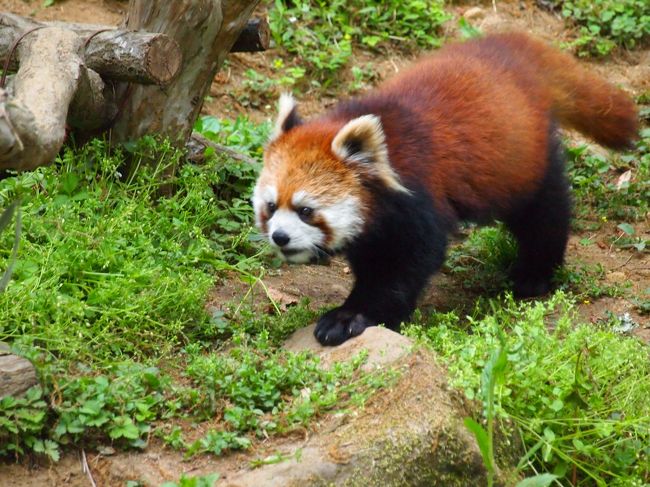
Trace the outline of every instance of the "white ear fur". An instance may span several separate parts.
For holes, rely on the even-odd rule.
[[[291,94],[285,92],[280,95],[278,106],[278,114],[276,120],[275,125],[269,140],[272,141],[281,135],[284,131],[283,127],[285,123],[297,104],[295,100]]]
[[[351,120],[342,127],[332,141],[331,148],[334,154],[344,160],[359,164],[365,169],[383,181],[386,186],[398,191],[409,192],[401,183],[399,176],[392,168],[389,160],[385,134],[379,116],[368,114]]]

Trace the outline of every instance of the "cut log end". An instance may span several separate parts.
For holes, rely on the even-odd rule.
[[[152,78],[158,80],[158,84],[165,85],[169,83],[177,76],[180,71],[182,62],[182,54],[178,45],[174,40],[166,36],[159,36],[154,38],[145,59],[145,65]]]

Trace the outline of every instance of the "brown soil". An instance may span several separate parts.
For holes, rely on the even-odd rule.
[[[605,318],[608,312],[620,315],[627,312],[641,326],[633,333],[650,343],[650,320],[636,311],[632,298],[643,296],[650,287],[650,259],[647,255],[619,249],[610,243],[621,235],[614,225],[606,225],[597,231],[572,236],[567,254],[569,263],[602,264],[606,271],[604,279],[609,283],[630,283],[624,297],[599,299],[580,304],[580,312],[586,320],[594,323]],[[287,306],[307,296],[314,308],[341,303],[351,286],[352,278],[345,262],[335,258],[330,266],[286,266],[269,272],[263,280],[273,299],[283,306]],[[204,112],[227,117],[245,114],[258,122],[272,117],[274,99],[247,98],[243,85],[246,70],[252,68],[263,74],[272,72],[272,62],[280,54],[271,50],[265,53],[231,55],[228,64],[216,78],[211,89],[211,96],[204,106]],[[183,471],[188,474],[206,473],[215,467],[214,461],[204,455],[180,465],[178,454],[164,449],[158,440],[153,439],[146,453],[122,453],[112,456],[88,454],[87,461],[98,486],[122,485],[135,464],[145,465],[161,478],[177,479]],[[8,11],[45,20],[60,20],[98,24],[117,25],[122,21],[128,3],[116,0],[68,0],[57,2],[52,7],[42,8],[42,0],[0,0],[0,11]],[[529,7],[520,9],[521,2],[497,2],[497,13],[487,4],[472,12],[472,23],[487,32],[511,29],[527,30],[553,42],[567,40],[571,35],[558,17]],[[83,471],[80,453],[70,453],[57,465],[32,464],[27,460],[20,464],[0,465],[0,487],[17,486],[80,486],[89,484],[89,479]],[[592,62],[593,68],[609,79],[637,95],[650,89],[650,49],[618,54],[605,62]],[[438,273],[422,299],[422,305],[442,310],[470,309],[475,296],[465,292],[458,280],[449,274]],[[209,305],[220,309],[247,299],[263,308],[269,308],[269,301],[261,286],[257,286],[248,294],[249,287],[234,278],[225,278],[212,294]],[[360,54],[355,61],[361,65],[371,61],[381,80],[398,70],[411,59],[398,52],[388,52],[378,58]],[[335,101],[335,96],[317,96],[311,92],[300,96],[303,113],[307,115],[320,111]],[[296,443],[296,438],[279,438],[262,443],[256,452],[259,458],[283,450],[283,445]],[[235,454],[219,461],[219,470],[232,472],[247,464],[251,457]],[[647,220],[635,225],[636,234],[650,239],[650,224]],[[579,239],[590,237],[594,244],[586,246],[580,244]],[[473,6],[456,7],[457,14],[463,13]]]
[[[43,0],[0,0],[0,11],[13,13],[25,16],[31,16],[38,20],[48,21],[52,20],[93,24],[118,25],[124,17],[127,7],[127,2],[116,0],[72,0],[56,1],[51,7],[43,7]]]

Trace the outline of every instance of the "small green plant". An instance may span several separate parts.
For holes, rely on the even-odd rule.
[[[561,11],[562,16],[569,22],[579,28],[579,37],[569,45],[576,48],[581,55],[603,56],[609,54],[617,45],[629,49],[645,44],[650,38],[650,6],[646,0],[554,0],[553,2]]]
[[[269,76],[260,73],[250,68],[245,72],[246,78],[244,82],[244,89],[238,96],[239,102],[245,105],[258,105],[260,101],[265,102],[274,101],[281,92],[290,91],[293,87],[301,82],[305,76],[306,72],[305,68],[298,66],[285,66],[283,59],[279,58],[274,60],[273,65],[274,72]],[[253,93],[257,98],[251,96]]]
[[[591,152],[588,146],[568,147],[568,169],[575,197],[577,218],[582,219],[597,219],[602,221],[613,220],[625,222],[643,221],[650,210],[650,128],[641,129],[641,138],[635,150],[629,153],[607,157]]]
[[[465,288],[494,293],[505,289],[509,281],[508,272],[516,257],[517,249],[515,240],[503,225],[472,229],[469,235],[461,244],[451,248],[445,265],[452,274],[460,277]]]
[[[14,242],[10,257],[7,262],[7,267],[0,279],[0,293],[4,291],[10,280],[16,260],[19,246],[22,226],[20,208],[20,200],[18,199],[13,202],[4,210],[0,216],[0,234],[9,225],[13,217],[14,213],[16,213],[15,235]]]
[[[352,80],[349,85],[350,92],[358,92],[368,87],[371,82],[376,80],[377,75],[370,64],[365,65],[364,67],[354,66],[351,68]]]
[[[465,418],[464,422],[466,426],[475,437],[480,450],[484,464],[488,473],[487,480],[488,487],[493,487],[497,466],[495,455],[495,437],[494,432],[496,416],[495,412],[496,404],[495,391],[497,384],[501,384],[505,381],[508,362],[508,352],[504,344],[505,340],[503,334],[499,333],[501,345],[492,352],[481,374],[481,398],[483,403],[485,419],[487,423],[487,431],[478,422],[471,418]],[[525,478],[517,483],[516,487],[546,487],[559,477],[547,473]]]
[[[588,303],[590,299],[595,299],[606,296],[613,297],[622,296],[624,293],[625,286],[621,284],[610,284],[605,281],[605,269],[600,263],[591,265],[592,264],[578,263],[574,264],[568,263],[557,269],[554,276],[554,281],[559,289],[568,292]]]
[[[458,27],[461,38],[466,40],[470,39],[474,39],[483,36],[483,34],[481,30],[475,27],[464,17],[460,17],[458,21]]]
[[[178,482],[167,482],[163,483],[161,487],[213,487],[216,483],[219,478],[219,474],[212,474],[205,476],[192,476],[188,477],[183,474]]]
[[[632,302],[634,303],[637,310],[641,315],[650,315],[650,287],[649,287],[641,291],[641,296],[639,296],[632,298]]]
[[[489,487],[493,487],[496,467],[496,463],[494,453],[494,432],[495,410],[495,399],[494,394],[496,383],[504,380],[504,373],[507,362],[507,350],[502,346],[492,353],[481,375],[481,396],[484,406],[485,416],[487,423],[487,431],[477,422],[471,418],[465,418],[464,422],[466,426],[474,435],[477,441],[485,465],[488,473],[488,477],[487,482]]]
[[[45,402],[46,395],[40,386],[32,387],[23,398],[6,397],[0,401],[0,455],[25,454],[25,449],[44,454],[54,461],[59,460],[59,446],[82,441],[89,445],[101,441],[112,441],[117,445],[121,444],[132,447],[142,447],[146,445],[144,439],[149,431],[151,422],[159,417],[164,407],[164,392],[167,387],[167,382],[156,369],[137,366],[113,368],[105,374],[92,377],[65,378],[47,385],[51,391],[50,405]]]
[[[359,376],[358,369],[365,360],[365,353],[348,363],[337,364],[330,370],[324,369],[318,359],[306,353],[297,354],[279,351],[272,346],[268,333],[263,332],[252,341],[245,333],[236,336],[234,342],[237,346],[228,354],[202,354],[194,356],[187,365],[187,375],[207,393],[205,414],[211,416],[219,404],[226,404],[223,410],[224,422],[229,431],[244,432],[253,432],[258,436],[265,436],[270,433],[288,431],[299,425],[305,425],[312,417],[335,407],[342,407],[347,403],[363,403],[368,393],[384,385],[388,377]],[[241,441],[235,437],[221,437],[222,432],[214,432],[219,447]],[[206,439],[190,447],[190,451],[204,451]],[[352,388],[348,385],[353,377],[357,377]],[[347,400],[341,401],[345,395]]]
[[[41,389],[34,387],[27,391],[24,397],[14,397],[10,396],[0,399],[0,455],[7,455],[12,454],[16,456],[24,454],[26,448],[46,454],[51,459],[56,461],[60,458],[58,444],[48,440],[43,440],[40,436],[46,422],[46,404],[43,400]]]
[[[290,53],[300,57],[302,65],[307,67],[313,79],[327,85],[334,81],[334,74],[346,65],[350,59],[355,45],[361,45],[374,50],[389,43],[410,48],[417,46],[430,47],[440,45],[439,33],[442,25],[450,16],[443,10],[443,2],[436,0],[345,1],[301,0],[293,1],[275,0],[274,7],[269,11],[271,29],[276,43]]]
[[[485,302],[465,324],[457,318],[452,320],[434,315],[429,322],[410,326],[405,332],[422,340],[436,351],[446,362],[453,386],[462,390],[469,399],[486,398],[486,385],[494,387],[493,414],[505,429],[511,423],[522,438],[526,451],[518,466],[519,470],[555,474],[560,485],[643,485],[650,475],[650,410],[646,398],[650,391],[650,348],[638,340],[620,335],[609,329],[579,324],[573,309],[573,301],[558,291],[548,302],[516,303],[509,299]],[[501,348],[507,349],[507,363],[503,377],[490,379],[489,375],[504,369],[495,366]],[[486,452],[490,435],[480,433]],[[465,332],[468,325],[473,333]]]

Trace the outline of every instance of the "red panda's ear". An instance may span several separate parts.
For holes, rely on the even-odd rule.
[[[363,115],[346,123],[334,137],[331,146],[333,153],[345,161],[360,164],[363,172],[371,173],[380,179],[390,188],[401,191],[409,191],[403,187],[397,174],[392,168],[389,160],[385,137],[380,118],[375,115]]]
[[[297,112],[297,105],[295,99],[289,93],[283,93],[280,97],[278,107],[278,114],[273,132],[270,137],[270,141],[274,140],[282,134],[294,127],[301,124],[302,122]]]

